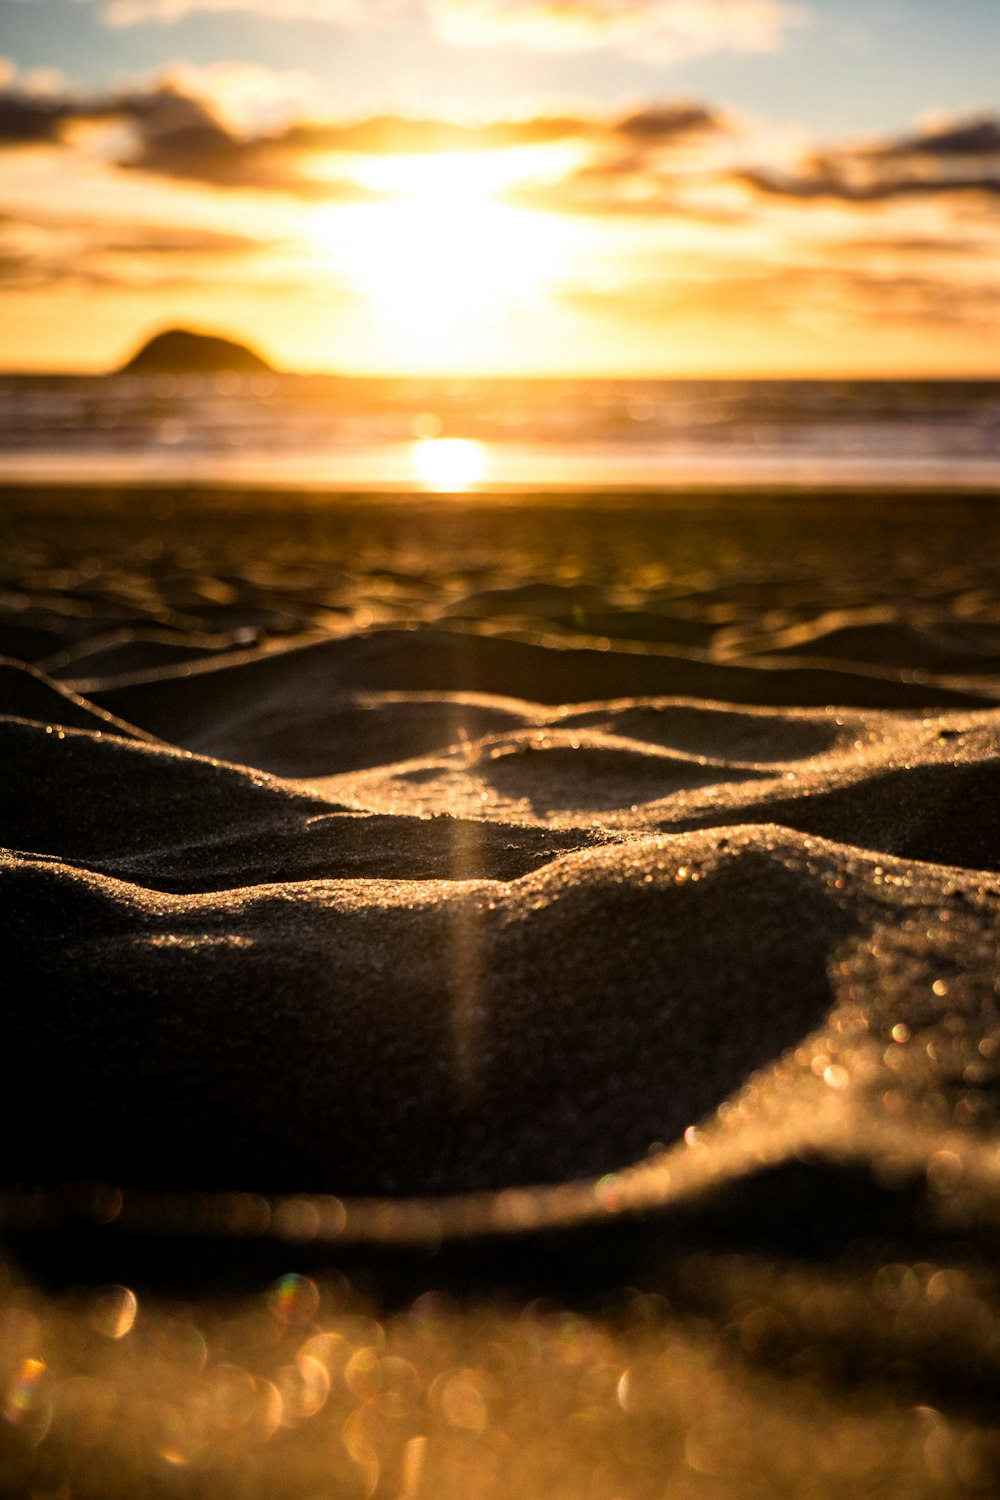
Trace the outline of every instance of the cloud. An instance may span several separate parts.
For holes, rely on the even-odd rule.
[[[17,90],[8,88],[0,91],[0,146],[13,145],[19,146],[52,142],[58,139],[63,126],[73,115],[72,107],[65,101],[36,96]]]
[[[889,234],[867,234],[832,241],[829,246],[829,253],[835,256],[854,255],[884,258],[888,256],[918,258],[993,253],[997,247],[987,235],[960,234],[946,231],[935,235],[929,234],[921,235],[909,233]]]
[[[442,38],[458,46],[513,44],[540,51],[569,52],[611,47],[625,50],[656,65],[724,49],[764,51],[780,47],[789,29],[803,19],[803,10],[782,0],[425,0]]]
[[[725,119],[719,112],[700,103],[688,101],[677,101],[648,106],[622,116],[614,124],[614,132],[623,139],[646,145],[672,143],[679,139],[716,132],[727,128]]]
[[[108,222],[93,218],[61,217],[53,212],[0,214],[0,285],[34,290],[68,284],[110,287],[188,281],[214,263],[221,267],[236,261],[242,263],[265,247],[253,236],[192,225],[175,225],[140,222]]]
[[[910,325],[917,323],[947,328],[962,325],[969,327],[996,327],[1000,321],[1000,285],[995,281],[978,281],[958,282],[953,279],[895,273],[869,274],[844,272],[843,282],[853,298],[853,314],[861,323],[875,317],[880,324],[892,321]]]
[[[132,123],[138,136],[135,151],[119,165],[157,175],[219,187],[273,191],[319,201],[368,201],[380,196],[350,177],[348,165],[351,158],[401,155],[418,156],[449,152],[485,152],[587,138],[596,128],[592,120],[569,117],[544,117],[464,125],[449,121],[383,115],[360,119],[307,119],[290,122],[276,130],[252,134],[238,132],[222,120],[210,102],[182,92],[170,81],[153,92],[122,97],[117,102],[117,112]],[[314,175],[318,164],[326,170],[338,157],[343,161],[341,176]]]
[[[554,180],[518,182],[508,193],[508,202],[555,212],[593,216],[672,217],[720,225],[752,221],[766,200],[801,207],[839,204],[860,211],[898,204],[968,199],[991,205],[1000,199],[1000,119],[985,116],[939,124],[908,135],[863,143],[838,143],[815,148],[780,166],[776,162],[774,137],[739,124],[700,103],[677,102],[647,107],[590,131],[587,154]],[[942,250],[958,231],[954,220],[943,220],[932,240]]]
[[[64,142],[75,124],[122,121],[132,129],[133,143],[114,163],[121,169],[219,188],[281,193],[307,200],[325,201],[364,200],[372,195],[352,180],[320,180],[301,170],[310,154],[323,149],[326,126],[295,125],[271,134],[244,136],[222,121],[205,100],[183,92],[169,79],[158,86],[89,99],[73,98],[35,98],[15,89],[0,90],[0,150]]]
[[[369,196],[361,187],[348,182],[321,182],[301,172],[300,165],[311,149],[307,140],[294,140],[303,127],[296,127],[270,135],[241,137],[219,120],[206,103],[166,85],[151,93],[122,96],[117,102],[116,114],[130,122],[136,133],[136,148],[118,164],[129,169],[163,177],[222,188],[284,193],[301,198],[326,201]]]
[[[316,76],[301,68],[280,69],[241,61],[230,60],[204,64],[176,61],[133,79],[132,92],[143,93],[166,89],[201,101],[213,116],[235,134],[244,137],[276,131],[305,116],[316,117],[329,107],[329,86]]]
[[[309,104],[309,90],[303,89],[297,101],[294,80],[265,70],[225,64],[202,69],[176,65],[113,96],[36,98],[15,87],[0,90],[0,150],[69,141],[74,125],[102,122],[128,126],[129,144],[116,143],[118,169],[221,189],[276,193],[316,202],[367,201],[379,196],[351,175],[361,157],[490,152],[574,143],[585,160],[577,182],[564,185],[567,207],[576,196],[582,202],[598,191],[617,191],[645,165],[729,129],[724,118],[703,104],[689,101],[664,102],[614,117],[570,115],[488,120],[470,124],[431,118],[409,118],[388,114],[359,118],[287,118],[294,102]]]
[[[103,254],[167,257],[230,257],[250,254],[262,248],[259,241],[247,235],[217,231],[197,227],[134,224],[117,226],[111,231],[105,226],[90,247]],[[94,226],[88,226],[88,232],[94,234]]]
[[[250,12],[283,21],[292,20],[310,20],[351,28],[369,26],[398,12],[406,0],[103,0],[100,18],[111,28],[124,28],[147,23],[173,24],[194,12],[230,13],[235,12]]]
[[[580,138],[591,128],[591,122],[575,117],[544,117],[496,121],[467,125],[440,119],[379,115],[355,120],[305,122],[289,129],[285,141],[292,149],[366,156],[402,155],[421,156],[444,152],[481,152],[544,144]]]
[[[799,294],[814,287],[818,278],[795,267],[755,267],[724,259],[702,264],[697,271],[672,264],[670,275],[626,282],[615,288],[580,286],[568,288],[561,293],[561,300],[578,311],[606,318],[627,317],[638,321],[691,320],[729,321],[735,319],[756,323],[761,317],[785,319]]]
[[[38,264],[37,260],[26,253],[0,248],[0,288],[41,289],[52,284],[52,277]]]
[[[930,127],[918,133],[876,148],[874,154],[892,160],[995,158],[1000,160],[1000,120],[990,116],[979,116]]]
[[[682,216],[691,218],[732,219],[732,208],[724,212],[718,204],[695,203],[690,189],[718,178],[718,147],[730,150],[736,129],[725,115],[698,102],[676,101],[647,106],[615,118],[580,122],[579,139],[586,148],[583,159],[553,180],[527,180],[514,185],[505,196],[509,202],[546,211],[595,216]]]
[[[738,174],[737,179],[761,195],[801,202],[811,200],[833,200],[856,205],[872,205],[900,199],[918,197],[950,196],[958,193],[1000,198],[1000,175],[922,176],[903,176],[865,181],[852,181],[838,170],[821,170],[799,174],[784,174],[758,169],[750,169]]]
[[[512,206],[566,216],[670,221],[719,230],[778,222],[766,204],[796,206],[798,238],[831,261],[831,229],[808,206],[838,204],[857,212],[911,202],[956,200],[956,212],[939,211],[939,224],[900,224],[903,237],[939,242],[943,251],[962,234],[958,204],[969,196],[992,205],[1000,200],[1000,120],[990,117],[938,122],[903,136],[818,147],[779,167],[772,134],[728,117],[700,100],[657,100],[614,115],[563,114],[461,122],[431,117],[405,118],[392,113],[349,119],[322,114],[325,97],[317,80],[233,63],[202,68],[176,64],[158,76],[143,78],[116,93],[96,96],[38,95],[13,85],[0,90],[0,150],[65,144],[91,150],[103,169],[233,193],[267,194],[316,205],[381,201],[390,192],[363,159],[517,151],[516,172],[494,195]],[[80,139],[79,126],[109,126],[96,143]]]
[[[721,116],[703,105],[681,100],[614,117],[572,115],[527,117],[464,124],[438,119],[382,115],[356,120],[307,124],[289,132],[288,140],[310,148],[362,155],[422,155],[435,153],[491,151],[575,141],[591,146],[650,150],[726,128]]]
[[[552,182],[522,182],[507,190],[503,199],[511,205],[552,213],[594,217],[679,218],[692,222],[731,223],[747,218],[745,210],[709,201],[702,192],[697,198],[691,191],[693,184],[687,175],[673,172],[664,167],[655,168],[638,159],[593,163],[567,173]]]
[[[691,225],[733,227],[750,221],[747,212],[721,204],[695,201],[669,182],[655,179],[645,181],[638,179],[612,191],[604,191],[601,183],[590,185],[582,175],[565,182],[546,187],[515,189],[506,195],[505,201],[520,208],[560,215],[571,215],[598,219],[672,220]]]
[[[77,193],[78,215],[107,212],[105,222],[58,220],[39,185],[36,207],[0,223],[0,283],[27,290],[70,285],[155,292],[239,286],[262,298],[327,297],[341,274],[339,297],[360,296],[352,272],[338,263],[340,231],[354,232],[347,215],[311,213],[311,205],[377,200],[411,185],[410,169],[386,158],[499,152],[482,166],[483,191],[510,206],[593,220],[552,236],[574,248],[545,284],[565,306],[602,320],[734,330],[749,340],[771,324],[798,339],[804,330],[955,329],[995,328],[1000,320],[1000,118],[937,121],[880,139],[790,147],[783,134],[688,99],[659,99],[612,114],[565,113],[468,121],[381,114],[358,118],[331,115],[328,98],[304,79],[228,63],[204,68],[178,65],[108,95],[31,94],[12,77],[0,92],[0,151],[48,149],[41,178],[56,180],[62,148],[64,177],[96,185],[94,202]],[[201,193],[169,191],[157,184],[194,183]],[[19,164],[12,175],[19,196],[30,173]],[[412,184],[439,179],[418,162]],[[274,205],[244,195],[272,194]]]
[[[150,253],[168,255],[227,255],[248,253],[261,248],[261,241],[249,235],[194,225],[165,224],[137,221],[110,224],[103,220],[87,217],[62,216],[53,212],[0,213],[0,236],[8,237],[29,232],[39,239],[66,244],[70,237],[75,244],[113,253]]]
[[[992,117],[976,117],[906,136],[863,145],[834,148],[805,157],[791,171],[779,171],[766,167],[748,168],[739,174],[743,183],[759,195],[798,201],[829,200],[858,205],[872,205],[910,198],[948,197],[957,194],[973,194],[991,199],[1000,198],[1000,120]]]
[[[458,47],[509,45],[545,52],[574,52],[605,48],[618,49],[656,65],[722,50],[765,51],[781,46],[789,30],[804,20],[808,12],[792,0],[101,0],[100,17],[109,27],[120,28],[152,23],[173,24],[194,12],[250,12],[284,22],[299,19],[355,29],[381,25],[408,11],[425,13],[441,40]]]
[[[849,266],[813,266],[784,259],[766,267],[720,256],[716,259],[702,259],[698,266],[672,263],[669,276],[631,280],[616,288],[578,286],[563,288],[559,299],[578,312],[616,321],[624,318],[638,322],[707,325],[722,323],[735,330],[741,326],[800,327],[826,321],[832,307],[841,323],[867,330],[887,323],[940,328],[1000,325],[1000,283],[986,279],[957,284],[951,279],[873,270]]]

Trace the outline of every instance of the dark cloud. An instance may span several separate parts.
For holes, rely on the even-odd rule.
[[[271,134],[239,135],[219,119],[206,101],[166,84],[147,91],[135,91],[95,100],[66,99],[41,101],[15,90],[0,91],[0,149],[60,141],[74,122],[120,119],[135,129],[135,147],[116,163],[122,168],[216,187],[278,192],[323,201],[372,198],[373,194],[349,180],[322,180],[308,174],[309,160],[323,154],[387,155],[396,154],[422,155],[448,151],[484,151],[543,144],[585,136],[594,129],[594,122],[574,117],[544,117],[467,126],[431,119],[412,119],[388,115],[349,121],[299,121]]]
[[[152,93],[127,95],[117,100],[115,113],[133,124],[138,138],[135,151],[118,163],[122,167],[172,179],[218,187],[282,193],[319,201],[361,199],[372,196],[359,186],[346,181],[325,181],[313,178],[302,170],[309,156],[322,149],[308,126],[295,126],[276,134],[248,137],[239,136],[217,119],[205,102],[166,86]]]
[[[60,142],[75,123],[121,120],[133,127],[136,145],[115,163],[121,168],[216,187],[280,192],[303,198],[328,201],[371,197],[362,187],[347,181],[325,181],[312,178],[302,169],[310,155],[323,148],[326,127],[297,125],[277,134],[248,137],[239,136],[217,118],[207,103],[167,84],[148,91],[136,91],[90,100],[68,98],[39,101],[14,89],[0,92],[0,148],[13,149],[33,144]]]
[[[701,104],[683,101],[656,106],[651,106],[624,116],[613,124],[614,132],[625,139],[651,145],[669,144],[681,138],[725,131],[729,126],[721,114]]]
[[[95,98],[39,97],[11,88],[0,92],[0,149],[60,142],[78,122],[119,121],[128,126],[131,141],[115,163],[120,169],[225,190],[253,190],[317,202],[366,201],[379,196],[352,179],[346,159],[352,156],[427,155],[444,152],[479,152],[562,143],[579,145],[576,161],[556,177],[522,181],[508,191],[506,201],[546,211],[595,216],[675,216],[715,223],[733,223],[753,211],[728,201],[725,190],[738,183],[757,197],[795,202],[828,201],[865,207],[913,198],[969,195],[1000,202],[1000,119],[980,116],[881,142],[819,150],[786,171],[759,164],[724,169],[712,164],[711,140],[731,132],[726,116],[699,101],[673,100],[634,109],[613,118],[568,114],[469,124],[384,114],[362,119],[299,119],[270,132],[241,133],[217,112],[212,102],[170,79],[153,86]],[[345,163],[337,177],[329,165],[340,157]],[[710,201],[717,188],[718,208]]]
[[[985,158],[1000,157],[1000,120],[990,117],[979,117],[930,129],[875,148],[876,154],[884,158],[902,160],[914,158]]]
[[[119,119],[128,123],[135,133],[135,146],[116,163],[125,169],[216,187],[276,192],[323,201],[370,199],[374,195],[349,179],[327,180],[309,174],[310,162],[321,155],[428,155],[444,152],[482,152],[576,141],[616,161],[619,174],[646,156],[726,127],[721,116],[701,104],[684,101],[635,110],[615,119],[568,115],[492,121],[469,125],[430,118],[410,118],[386,114],[358,120],[300,120],[270,134],[239,134],[220,118],[209,102],[166,81],[155,87],[93,99],[38,99],[13,89],[0,92],[0,149],[61,140],[75,122]]]
[[[759,195],[802,202],[825,199],[860,205],[871,205],[909,198],[971,194],[1000,199],[1000,174],[914,175],[892,174],[859,178],[848,169],[824,166],[795,173],[779,173],[764,169],[746,169],[734,174],[734,180],[739,181]]]
[[[0,91],[0,146],[21,146],[56,141],[67,118],[72,118],[73,106],[63,101],[40,98],[13,90]]]
[[[991,117],[979,117],[868,145],[835,148],[806,157],[793,172],[780,172],[764,168],[749,168],[738,175],[741,181],[760,195],[796,200],[827,199],[856,204],[877,204],[906,198],[975,194],[992,199],[1000,197],[1000,121]]]

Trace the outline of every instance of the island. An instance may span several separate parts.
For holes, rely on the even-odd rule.
[[[125,374],[218,374],[225,373],[246,374],[269,373],[273,369],[264,359],[248,347],[227,338],[180,329],[171,329],[157,334],[148,340],[120,370]]]

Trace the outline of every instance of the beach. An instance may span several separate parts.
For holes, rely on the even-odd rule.
[[[765,487],[448,495],[160,483],[0,489],[5,544],[0,581],[0,865],[7,1025],[0,1100],[6,1146],[0,1219],[10,1258],[0,1336],[0,1491],[14,1495],[521,1497],[938,1497],[998,1493],[1000,967],[1000,508],[993,490]]]

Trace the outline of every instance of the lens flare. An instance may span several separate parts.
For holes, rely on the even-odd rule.
[[[36,1398],[37,1388],[46,1370],[46,1362],[35,1358],[26,1358],[22,1363],[3,1410],[4,1419],[11,1425],[20,1425],[31,1410]]]
[[[309,1278],[290,1272],[280,1279],[271,1291],[271,1304],[274,1315],[278,1322],[285,1325],[300,1325],[308,1323],[315,1314],[319,1301],[319,1293],[315,1283]]]

